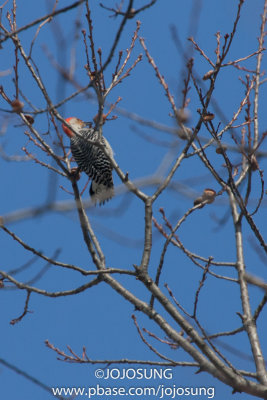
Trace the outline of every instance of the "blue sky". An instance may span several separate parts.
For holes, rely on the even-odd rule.
[[[47,348],[43,342],[47,339],[57,347],[67,351],[67,344],[80,355],[84,345],[91,359],[142,359],[157,360],[141,340],[132,321],[133,307],[103,283],[78,295],[54,299],[32,294],[29,307],[32,312],[16,325],[10,325],[10,321],[22,313],[26,296],[25,292],[10,288],[1,291],[1,357],[49,386],[93,386],[100,382],[93,375],[98,366],[71,364],[58,361],[55,353]],[[215,60],[216,32],[230,33],[235,16],[237,1],[227,0],[208,0],[200,2],[200,14],[196,17],[196,1],[160,1],[137,17],[141,22],[140,32],[177,102],[181,105],[181,87],[184,75],[184,61],[172,38],[170,27],[175,26],[185,49],[190,45],[187,39],[192,34],[211,59]],[[48,52],[67,69],[74,51],[76,65],[75,78],[80,85],[85,85],[88,79],[84,67],[86,62],[81,34],[81,28],[87,28],[83,6],[57,17],[56,21],[45,25],[40,31],[33,48],[33,56],[51,98],[56,103],[74,91],[74,87],[60,78],[48,58]],[[102,208],[88,208],[87,212],[105,253],[108,266],[129,269],[141,261],[144,220],[143,204],[130,193],[119,195]],[[26,242],[50,257],[59,249],[58,260],[92,270],[92,264],[82,237],[76,210],[67,213],[53,212],[11,223],[7,226]],[[169,149],[164,143],[173,144],[173,136],[138,124],[118,113],[118,118],[104,125],[104,134],[113,146],[117,163],[134,180],[154,174]],[[47,169],[33,162],[10,162],[0,159],[0,169],[2,183],[1,214],[6,215],[15,211],[45,204],[49,195],[57,202],[69,202],[73,197],[59,187],[71,190],[70,184],[62,177],[55,179]],[[234,231],[230,214],[225,223],[217,223],[230,213],[226,196],[220,196],[213,204],[193,213],[179,231],[179,236],[187,248],[206,257],[212,256],[221,261],[235,261]],[[170,116],[171,108],[151,66],[143,55],[143,59],[126,79],[111,92],[108,102],[114,102],[121,96],[120,108],[173,128],[174,123]],[[194,198],[206,187],[220,189],[197,158],[188,158],[182,164],[172,180],[181,190],[168,190],[156,201],[153,211],[158,221],[163,222],[158,208],[163,207],[173,224],[192,206]],[[208,333],[240,327],[240,320],[235,312],[241,312],[240,295],[235,284],[219,280],[209,276],[200,298],[200,318]],[[182,252],[169,246],[161,279],[162,285],[167,282],[180,302],[191,312],[195,293],[203,273],[188,261]],[[237,33],[226,62],[238,59],[256,51],[263,1],[246,0],[243,7]],[[0,143],[6,154],[23,156],[23,146],[46,162],[51,161],[28,141],[18,116],[3,111],[11,108],[1,99],[0,125],[8,124],[7,129],[0,137]],[[225,116],[230,120],[244,96],[244,88],[239,79],[245,77],[246,72],[226,67],[218,79],[214,96]],[[3,399],[48,399],[53,397],[39,387],[2,365],[0,369],[1,386],[0,393]],[[96,48],[101,47],[104,61],[108,54],[121,18],[110,18],[110,13],[92,1],[91,7]],[[175,368],[171,385],[216,387],[216,399],[229,398],[232,390],[205,373],[194,375],[195,369]],[[52,265],[35,286],[50,291],[66,290],[84,284],[84,277]],[[10,271],[23,265],[34,257],[1,231],[1,270]],[[97,104],[81,95],[59,109],[64,117],[74,116],[90,122],[97,112]],[[25,0],[17,5],[17,27],[22,26],[52,10],[50,2]],[[14,97],[13,71],[14,53],[12,42],[6,40],[1,51],[1,70],[12,70],[5,76],[1,76],[1,83],[9,97]],[[254,239],[244,223],[244,241],[246,262],[249,272],[267,279],[264,264],[253,248]],[[47,105],[21,60],[19,64],[19,84],[22,91],[37,108]],[[105,72],[108,83],[117,62],[118,50],[129,48],[136,25],[136,18],[129,20],[121,38],[114,59]],[[158,232],[154,230],[150,273],[155,275],[164,241]],[[52,145],[55,138],[54,128],[48,126],[46,113],[36,116],[34,127],[43,135],[50,129],[50,135],[44,136]],[[175,350],[146,337],[156,348],[170,358],[191,361],[181,349]],[[15,277],[27,283],[47,264],[42,260],[35,260],[30,267]],[[140,284],[129,277],[122,276],[117,278],[143,300],[149,301],[148,295]],[[223,339],[224,343],[250,355],[248,340],[243,332],[238,338]],[[190,92],[190,120],[187,125],[193,127],[198,119],[197,109],[200,105],[193,87]],[[266,88],[262,85],[259,118],[260,132],[266,131]],[[223,351],[239,369],[252,370],[252,363],[221,347]],[[135,312],[139,325],[162,337],[163,333],[144,316]],[[194,53],[196,71],[201,78],[211,67],[198,54]],[[21,40],[28,54],[36,26],[21,33]],[[265,205],[254,218],[262,233],[266,230],[266,198]],[[260,178],[255,174],[253,181],[252,210],[260,194]],[[267,316],[264,310],[260,318],[259,331],[262,346],[266,355],[267,347],[262,321]],[[223,171],[222,160],[213,149],[208,150],[209,157],[219,170]],[[258,289],[250,288],[253,311],[263,297]],[[179,142],[166,159],[170,164],[184,145]],[[219,268],[216,272],[235,278],[235,270]],[[144,51],[137,41],[130,62]],[[255,69],[255,57],[243,64],[250,69]],[[78,18],[81,23],[75,40],[74,23]],[[119,179],[114,172],[115,185],[119,192],[122,187]],[[235,400],[252,398],[244,394],[235,394]],[[59,1],[58,9],[73,2]],[[148,384],[167,384],[171,382],[157,380]],[[143,1],[136,0],[134,5],[136,9],[143,5]],[[5,12],[11,5],[6,5],[2,21],[7,26]],[[119,383],[129,387],[133,382],[123,380]],[[145,193],[152,193],[153,187],[143,187]],[[84,175],[79,182],[80,189],[86,182]],[[266,168],[266,160],[261,160],[261,169]],[[207,138],[208,134],[203,130],[199,134]],[[219,123],[220,119],[216,114],[214,122]],[[119,382],[105,381],[113,386]],[[226,143],[231,143],[230,137],[225,137]],[[262,68],[267,69],[264,57]],[[87,189],[83,198],[88,199]],[[142,386],[148,386],[147,382],[142,381]]]

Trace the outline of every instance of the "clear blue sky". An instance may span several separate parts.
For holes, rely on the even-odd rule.
[[[1,290],[1,357],[49,386],[92,386],[102,382],[93,376],[98,366],[68,364],[57,360],[56,355],[43,344],[46,338],[57,347],[67,351],[66,344],[80,355],[84,345],[91,359],[156,359],[141,340],[131,319],[134,308],[104,283],[78,295],[54,299],[33,294],[29,305],[30,313],[18,324],[11,326],[10,321],[22,313],[26,296],[25,292],[12,289]],[[192,35],[211,58],[215,61],[216,32],[230,33],[236,12],[237,0],[211,0],[199,1],[199,15],[192,14],[192,7],[197,10],[195,1],[158,1],[154,6],[137,16],[141,23],[140,32],[179,105],[184,68],[183,58],[173,41],[169,27],[175,26],[185,48],[190,45],[186,38]],[[57,23],[51,22],[42,28],[33,47],[33,58],[37,64],[50,96],[55,103],[73,92],[73,86],[62,82],[47,56],[48,51],[59,63],[68,68],[70,64],[71,50],[75,49],[76,72],[75,77],[82,86],[87,82],[84,66],[86,62],[81,34],[81,28],[87,28],[84,16],[84,6],[57,17]],[[89,208],[88,213],[105,253],[108,266],[130,269],[141,261],[143,232],[143,206],[132,194],[117,197],[101,209]],[[52,213],[10,224],[10,228],[27,243],[51,257],[60,248],[59,260],[79,265],[86,269],[93,267],[82,237],[76,211],[68,213]],[[128,171],[132,180],[153,175],[169,148],[144,139],[145,135],[162,142],[172,143],[172,136],[137,124],[118,113],[118,119],[105,124],[104,133],[114,148],[115,158],[124,172]],[[61,184],[70,191],[70,184],[62,178],[54,180],[48,170],[33,162],[11,163],[0,158],[1,190],[1,214],[5,215],[14,211],[44,204],[49,194],[58,201],[69,201],[73,198],[60,188]],[[221,197],[213,204],[192,215],[178,234],[189,249],[206,257],[213,256],[222,261],[235,261],[234,232],[230,217],[223,225],[216,222],[229,213],[226,197]],[[120,107],[143,117],[172,127],[171,108],[155,75],[143,54],[143,59],[126,79],[111,94],[107,101],[113,102],[121,95]],[[239,293],[234,284],[208,277],[201,299],[200,317],[208,333],[233,329],[241,325],[236,312],[241,312]],[[158,208],[163,207],[174,224],[192,205],[194,197],[206,187],[220,189],[197,159],[186,160],[173,179],[184,191],[169,190],[154,204],[154,216],[162,223]],[[192,313],[193,299],[202,273],[174,248],[170,247],[166,257],[166,266],[161,278],[162,284],[167,282],[180,302]],[[227,61],[238,59],[256,51],[263,1],[246,0],[244,5],[237,33]],[[244,96],[244,88],[237,77],[245,77],[245,72],[226,68],[218,79],[215,95],[216,100],[226,117],[230,120]],[[6,400],[31,399],[45,400],[52,398],[47,392],[0,364],[0,397]],[[0,111],[1,126],[8,122],[7,130],[0,137],[0,144],[8,155],[24,155],[21,149],[25,145],[35,155],[38,151],[28,140],[17,116]],[[109,18],[110,13],[91,1],[96,48],[101,47],[104,61],[108,54],[121,18]],[[172,381],[155,381],[163,385],[216,387],[216,400],[230,398],[231,390],[205,373],[194,375],[195,369],[175,368]],[[68,290],[85,283],[84,278],[67,270],[52,266],[35,285],[49,291]],[[1,270],[12,271],[32,259],[31,255],[0,230]],[[47,13],[52,6],[49,1],[18,0],[17,27],[21,26]],[[88,122],[97,114],[97,104],[81,95],[59,109],[63,116],[76,116]],[[12,70],[5,76],[1,76],[1,83],[10,97],[14,96],[13,74],[14,54],[12,41],[6,41],[1,52],[1,70]],[[21,59],[19,63],[20,87],[29,100],[39,108],[45,107],[45,102]],[[250,232],[244,235],[246,260],[249,271],[266,278],[266,271],[260,258],[255,255]],[[155,231],[153,236],[154,246],[150,267],[154,277],[163,244],[163,238]],[[117,50],[129,48],[136,24],[136,17],[127,23]],[[148,338],[153,345],[168,357],[181,360],[191,360],[180,349],[173,350]],[[35,260],[29,269],[15,276],[25,282],[32,279],[45,265],[45,261]],[[149,300],[147,294],[138,283],[127,277],[119,277],[120,281],[145,301]],[[249,346],[244,333],[237,338],[225,339],[224,342],[250,355]],[[263,84],[260,108],[260,132],[266,131],[266,90]],[[251,370],[250,362],[222,348],[226,355],[239,369]],[[201,106],[192,87],[190,94],[191,126],[198,120],[197,108]],[[162,337],[162,333],[147,318],[136,312],[139,325]],[[201,78],[211,67],[195,53],[195,67]],[[37,26],[20,34],[27,54]],[[48,131],[47,116],[36,116],[35,127],[43,134]],[[266,209],[254,218],[261,231],[266,232]],[[253,310],[257,306],[262,296],[261,291],[251,288]],[[108,83],[117,61],[117,54],[105,73]],[[255,178],[253,198],[259,198],[259,179]],[[213,150],[208,153],[218,167],[222,163]],[[120,380],[120,386],[139,385],[138,381]],[[138,42],[132,56],[132,62],[143,50]],[[82,25],[77,31],[78,38],[74,39],[74,23],[78,18]],[[260,330],[262,345],[266,355],[267,347],[265,333]],[[242,394],[235,394],[234,400],[245,400],[252,397]],[[255,69],[255,58],[245,63],[246,68]],[[140,386],[154,386],[155,382],[143,380]],[[1,98],[0,109],[11,109]],[[73,2],[59,1],[58,9]],[[217,271],[235,277],[235,272],[222,270]],[[138,8],[145,2],[136,0],[133,7]],[[121,188],[119,179],[114,172],[115,185]],[[117,385],[118,381],[108,380],[104,384]],[[115,2],[102,1],[107,5],[115,7]],[[8,5],[3,13],[3,23],[7,26],[5,15]],[[86,181],[86,177],[81,177],[80,188]],[[151,188],[147,187],[143,190],[151,194]],[[41,156],[44,162],[50,161],[47,157]],[[262,68],[266,68],[265,57]],[[266,318],[265,311],[260,318]]]

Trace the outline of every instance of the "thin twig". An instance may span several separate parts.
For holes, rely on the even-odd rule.
[[[0,40],[0,43],[2,43],[8,39],[11,38],[21,32],[28,29],[33,26],[38,24],[43,21],[49,19],[47,18],[53,17],[62,13],[64,13],[82,4],[86,0],[80,0],[68,6],[48,14],[35,20],[24,26],[12,32],[5,35],[3,39]]]
[[[23,313],[18,317],[11,320],[10,323],[12,325],[14,325],[23,319],[24,316],[29,312],[28,310],[28,306],[31,293],[28,289],[27,291],[27,295],[26,299]]]

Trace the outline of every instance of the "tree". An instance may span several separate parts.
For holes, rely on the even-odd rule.
[[[77,364],[134,365],[177,369],[184,366],[208,380],[206,373],[217,379],[204,382],[223,382],[224,391],[251,395],[267,399],[267,374],[266,370],[263,315],[267,299],[263,269],[267,248],[263,234],[266,202],[264,189],[265,135],[263,56],[267,1],[262,2],[261,18],[257,15],[253,40],[242,41],[250,19],[250,1],[240,0],[231,10],[229,21],[209,21],[208,13],[214,5],[194,2],[184,11],[181,5],[161,5],[156,0],[140,5],[131,0],[111,5],[81,0],[68,5],[55,3],[49,10],[24,22],[24,7],[14,0],[1,5],[1,38],[3,58],[1,153],[6,169],[1,175],[6,189],[3,194],[5,211],[1,218],[1,239],[3,243],[1,277],[1,296],[9,302],[13,299],[21,308],[26,295],[24,311],[10,324],[23,327],[27,320],[28,331],[36,314],[41,317],[36,326],[39,331],[48,318],[41,309],[41,296],[53,298],[54,320],[58,319],[56,298],[65,298],[60,312],[67,309],[70,326],[75,316],[71,305],[77,301],[93,327],[100,323],[97,302],[103,302],[103,318],[107,318],[114,300],[113,318],[123,321],[130,314],[133,321],[126,326],[130,346],[137,346],[139,338],[149,350],[143,357],[132,357],[117,347],[122,339],[123,325],[119,325],[117,340],[101,337],[97,346],[84,343],[79,330],[74,335],[81,351],[65,342],[58,326],[51,327],[49,332],[57,342],[49,338],[45,342],[63,361]],[[116,197],[102,208],[95,208],[88,196],[88,180],[84,173],[78,176],[67,139],[63,134],[61,126],[66,116],[75,116],[89,121],[110,140],[116,155],[110,159],[115,172]],[[183,15],[190,32],[189,41],[179,24],[164,28],[166,15],[171,23],[174,11]],[[161,387],[161,395],[195,395],[191,386]],[[104,339],[108,345],[104,358],[98,357]],[[161,21],[157,36],[150,22]],[[90,296],[90,302],[78,300],[80,292]],[[3,364],[18,371],[5,357]],[[204,392],[204,385],[202,395],[214,397],[214,392]],[[88,323],[81,328],[89,333]],[[28,380],[34,378],[21,371]]]

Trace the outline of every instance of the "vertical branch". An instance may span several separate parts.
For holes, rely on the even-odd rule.
[[[128,6],[121,23],[119,28],[117,32],[114,40],[113,45],[107,58],[103,66],[102,70],[104,71],[111,61],[114,55],[115,50],[117,46],[123,30],[128,18],[130,18],[132,14],[131,13],[132,8],[134,0],[129,0]]]
[[[18,65],[19,61],[18,54],[18,48],[19,47],[15,46],[15,63],[13,68],[14,68],[15,77],[14,81],[15,87],[15,98],[17,101],[19,93],[18,82]],[[16,11],[17,9],[16,0],[13,0],[12,17],[11,19],[11,16],[8,12],[7,14],[7,18],[8,18],[12,33],[13,31],[14,33],[17,29],[16,20]]]
[[[145,230],[144,247],[141,264],[140,267],[143,271],[147,271],[151,253],[152,247],[152,201],[151,197],[148,197],[145,202]]]
[[[96,58],[94,41],[93,36],[93,26],[92,22],[90,9],[89,7],[88,0],[86,2],[86,8],[87,12],[86,16],[88,21],[89,31],[89,36],[91,52],[94,69],[95,74],[96,74],[98,69],[97,67],[97,63]]]
[[[257,58],[256,73],[255,87],[254,108],[254,138],[253,149],[256,150],[258,145],[259,137],[258,111],[259,103],[259,91],[260,81],[261,65],[263,53],[263,48],[265,32],[265,28],[267,11],[267,0],[265,0],[264,4],[264,8],[262,16],[262,21],[260,30],[259,45]]]
[[[18,47],[15,47],[15,63],[14,67],[15,77],[14,83],[15,81],[15,99],[18,99],[19,93],[19,88],[18,81],[19,83],[18,68],[19,59],[18,56]]]
[[[243,250],[243,240],[241,220],[237,210],[237,206],[236,201],[232,192],[228,190],[232,212],[235,232],[237,263],[236,263],[238,272],[240,287],[242,306],[243,311],[242,320],[250,342],[251,348],[255,363],[257,372],[258,379],[263,385],[267,385],[267,372],[265,367],[265,363],[262,352],[256,327],[255,321],[251,312],[249,297],[248,288],[245,276],[245,266]]]
[[[200,280],[199,285],[195,295],[194,307],[193,312],[192,318],[195,320],[197,320],[196,316],[197,312],[197,308],[199,299],[199,295],[202,288],[203,287],[208,274],[211,260],[211,258],[210,258],[207,263],[204,270],[201,281]]]
[[[93,70],[90,70],[90,65],[87,59],[87,63],[89,76],[96,94],[98,102],[98,113],[95,118],[95,124],[99,134],[99,141],[102,134],[102,128],[104,121],[103,117],[104,107],[104,88],[103,81],[104,83],[103,74],[103,69],[99,68],[98,67],[96,56],[95,45],[93,34],[93,22],[91,18],[91,13],[89,5],[87,0],[86,1],[86,8],[87,12],[86,17],[88,22],[89,34],[88,36],[89,38],[91,53],[91,58],[92,62]],[[88,50],[86,53],[88,59]],[[86,47],[86,41],[85,44]]]
[[[72,181],[72,185],[75,197],[76,204],[79,216],[81,227],[83,234],[84,240],[91,255],[94,263],[99,270],[105,268],[105,258],[99,243],[94,233],[84,209],[80,196],[78,188],[76,181]]]

